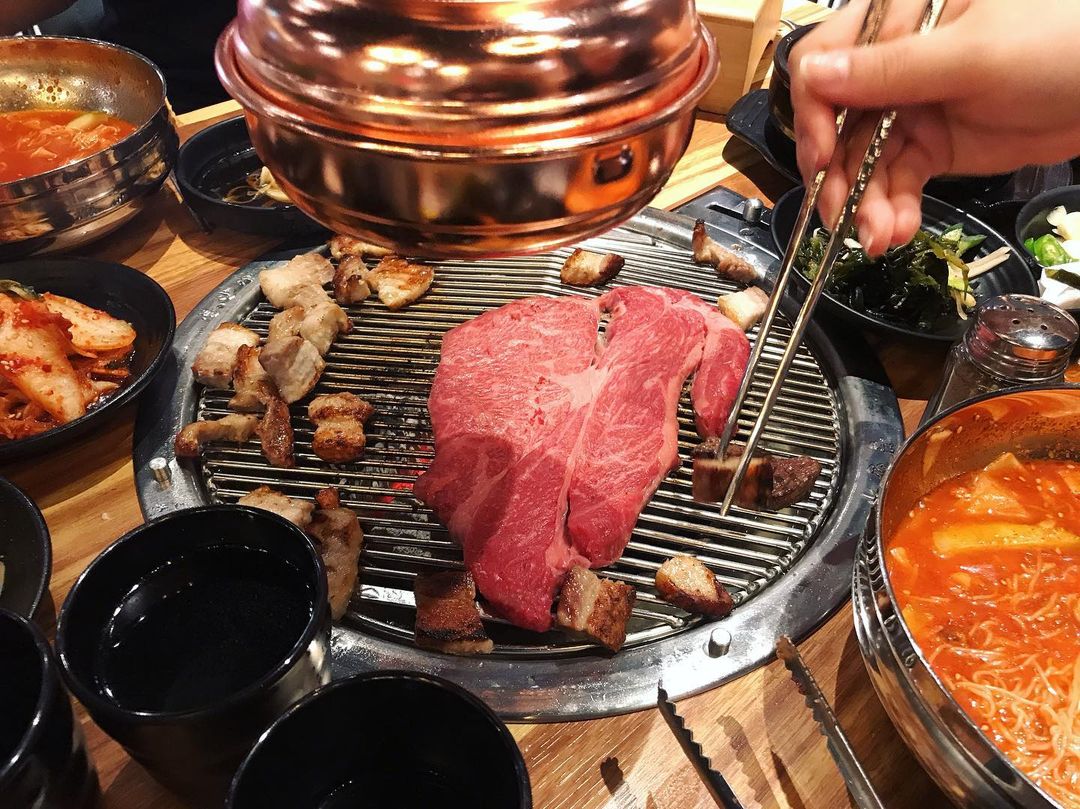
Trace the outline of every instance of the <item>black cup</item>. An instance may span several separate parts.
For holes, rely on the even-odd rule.
[[[98,792],[97,776],[89,761],[81,728],[74,718],[71,703],[62,685],[57,667],[46,639],[27,619],[0,608],[0,804],[7,809],[86,809],[95,805]]]
[[[375,809],[427,809],[434,806],[479,809],[530,809],[532,805],[529,777],[519,749],[507,728],[482,701],[463,689],[443,679],[418,673],[389,671],[365,674],[334,682],[305,698],[277,720],[257,743],[236,773],[226,805],[227,809],[345,809],[358,806]]]
[[[131,531],[100,554],[76,581],[61,610],[57,628],[57,650],[68,685],[96,722],[159,781],[193,806],[220,806],[236,767],[265,728],[297,700],[329,680],[329,612],[324,565],[308,537],[297,527],[270,512],[235,506],[211,506],[176,512]]]

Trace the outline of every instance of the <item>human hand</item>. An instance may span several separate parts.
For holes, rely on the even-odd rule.
[[[890,246],[909,242],[921,224],[921,189],[931,177],[944,174],[990,174],[1067,159],[1080,153],[1080,5],[1074,0],[1042,0],[1037,4],[1012,0],[948,0],[939,27],[923,36],[915,33],[925,0],[891,0],[877,45],[855,47],[869,0],[857,0],[826,20],[798,43],[793,51],[791,89],[800,173],[807,184],[828,161],[836,145],[835,116],[838,107],[850,107],[849,138],[836,150],[818,201],[823,222],[835,224],[882,108],[898,108],[897,120],[856,217],[859,239],[868,253],[879,254]]]

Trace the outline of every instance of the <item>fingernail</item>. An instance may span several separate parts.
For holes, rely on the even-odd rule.
[[[874,236],[873,232],[861,227],[859,230],[859,242],[862,246],[865,253],[869,255],[873,255],[874,245]]]
[[[801,59],[800,68],[809,80],[823,83],[844,80],[849,76],[851,68],[851,57],[846,51],[827,51],[808,54]]]

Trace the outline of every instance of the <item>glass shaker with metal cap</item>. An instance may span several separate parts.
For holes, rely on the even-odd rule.
[[[1018,294],[1008,294],[989,299],[982,303],[963,337],[950,351],[940,386],[928,403],[922,422],[954,405],[985,393],[1018,386],[1062,381],[1080,330],[1075,320],[1062,308],[1036,297]]]

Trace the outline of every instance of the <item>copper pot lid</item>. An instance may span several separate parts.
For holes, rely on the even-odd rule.
[[[250,90],[313,123],[400,141],[459,146],[546,140],[611,130],[666,110],[713,77],[716,56],[691,0],[622,0],[610,3],[582,0],[402,0],[393,3],[382,0],[240,0],[237,18],[224,33],[221,49]]]

